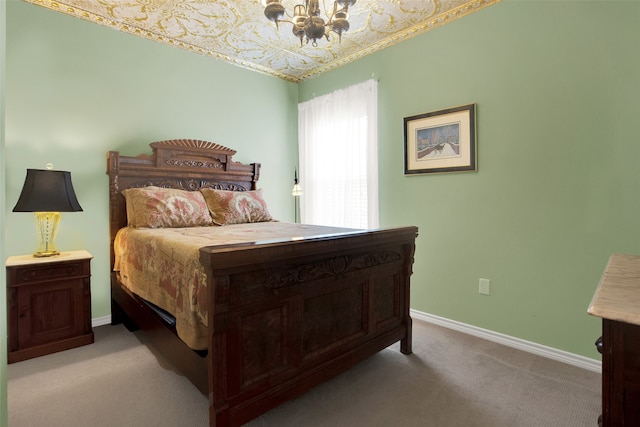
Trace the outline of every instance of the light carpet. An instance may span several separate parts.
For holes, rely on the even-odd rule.
[[[595,426],[601,403],[601,374],[524,352],[438,326],[414,320],[413,355],[400,354],[399,343],[377,354],[332,380],[250,422],[247,426],[370,427],[385,426],[486,427]],[[95,327],[96,342],[90,345],[9,365],[8,370],[8,391],[9,427],[105,427],[122,426],[193,427],[208,426],[208,401],[189,381],[171,369],[161,356],[145,345],[143,334],[128,332],[122,325]]]

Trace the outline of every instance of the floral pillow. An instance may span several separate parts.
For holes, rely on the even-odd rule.
[[[203,195],[198,191],[191,191],[151,186],[139,188],[132,188],[121,191],[126,201],[128,225],[133,227],[162,228],[172,228],[200,226],[208,226],[213,224]]]
[[[214,224],[222,225],[273,221],[262,194],[262,190],[244,191],[231,191],[219,190],[208,188],[202,188],[201,191],[205,199],[213,220]]]

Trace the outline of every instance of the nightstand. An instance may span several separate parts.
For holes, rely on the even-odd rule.
[[[602,415],[598,422],[602,427],[621,426],[640,426],[640,255],[613,254],[610,258],[588,309],[589,314],[602,318],[602,337],[595,342],[602,355]]]
[[[90,264],[92,256],[88,251],[79,251],[62,252],[57,256],[38,258],[28,255],[9,257],[6,262],[8,314],[8,363],[12,363],[92,343],[94,339],[91,322]]]

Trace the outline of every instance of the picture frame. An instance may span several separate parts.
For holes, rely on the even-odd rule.
[[[472,171],[477,171],[477,164],[476,113],[476,104],[468,104],[404,118],[404,175]]]

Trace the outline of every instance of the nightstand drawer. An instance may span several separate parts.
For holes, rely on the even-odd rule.
[[[66,279],[86,276],[90,275],[90,267],[89,260],[84,261],[75,261],[56,263],[51,263],[34,266],[24,266],[14,267],[7,270],[7,282],[8,286],[18,286],[23,284],[38,283],[49,281],[58,280],[62,278]]]

